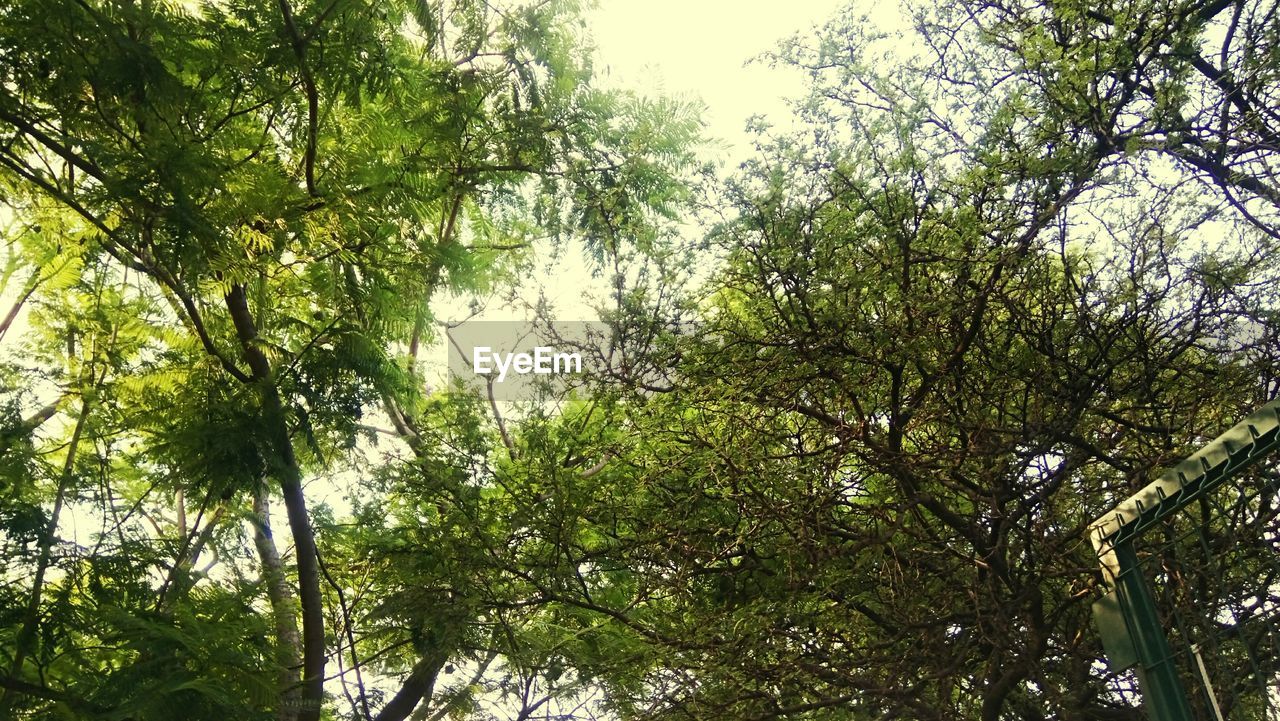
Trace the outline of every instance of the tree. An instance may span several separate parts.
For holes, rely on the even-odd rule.
[[[850,11],[810,42],[798,38],[777,56],[809,72],[812,92],[796,105],[806,129],[762,140],[759,157],[728,190],[734,213],[710,238],[727,262],[706,288],[679,310],[700,316],[695,334],[673,322],[653,347],[673,382],[663,388],[611,374],[613,460],[593,483],[602,508],[579,514],[570,534],[554,523],[565,512],[549,507],[540,533],[569,557],[587,558],[577,583],[542,582],[546,593],[611,627],[636,659],[612,688],[614,702],[628,718],[752,719],[979,718],[1139,719],[1121,678],[1105,670],[1088,608],[1099,592],[1096,560],[1084,532],[1091,521],[1276,392],[1274,225],[1258,214],[1266,178],[1240,150],[1228,175],[1207,174],[1217,193],[1202,193],[1203,153],[1182,126],[1192,108],[1243,113],[1216,85],[1187,83],[1179,44],[1201,39],[1206,20],[1193,4],[1145,4],[1124,14],[1134,35],[1114,31],[1084,6],[972,3],[921,14],[919,54],[896,56]],[[1275,21],[1238,3],[1216,3],[1214,10],[1254,19],[1227,62],[1266,63]],[[1214,532],[1264,545],[1277,510],[1271,493],[1247,514],[1214,520]],[[1233,147],[1260,127],[1247,118],[1224,123]],[[1273,63],[1251,77],[1251,94],[1266,97]],[[651,324],[656,298],[635,318],[623,313],[618,323]],[[1276,478],[1273,466],[1251,481],[1270,489]],[[1158,167],[1156,153],[1178,160],[1172,171]]]
[[[1275,239],[1279,198],[1274,168],[1280,59],[1275,37],[1275,4],[1217,0],[1184,2],[1096,3],[969,3],[925,21],[924,37],[935,48],[943,48],[958,35],[980,34],[1000,52],[999,69],[1040,86],[1039,99],[1045,109],[1063,115],[1113,153],[1150,156],[1169,161],[1179,177],[1192,178],[1223,199],[1236,214]],[[944,78],[952,74],[941,62],[933,70]]]
[[[423,629],[381,625],[357,642],[341,582],[319,553],[317,511],[304,497],[304,483],[355,452],[365,418],[385,417],[412,453],[397,463],[426,469],[437,453],[422,433],[431,420],[416,367],[418,349],[431,333],[433,294],[499,282],[545,237],[588,237],[602,256],[657,242],[657,229],[679,202],[697,121],[681,108],[596,90],[575,33],[572,4],[549,2],[500,8],[484,2],[280,2],[11,2],[0,11],[0,155],[5,201],[15,212],[6,279],[26,277],[5,329],[25,303],[31,310],[33,360],[68,369],[54,375],[22,362],[8,368],[3,537],[13,552],[6,577],[1,709],[22,719],[61,710],[80,717],[145,718],[173,717],[320,719],[327,670],[337,660],[343,680],[376,657],[380,675],[408,673],[398,694],[377,712],[377,719],[405,719],[431,692],[436,676],[458,649],[453,610],[428,620],[448,637],[422,637]],[[61,535],[70,505],[102,525],[89,548],[69,548]],[[278,545],[268,506],[282,499],[293,552]],[[372,718],[377,698],[361,684],[352,713]],[[382,539],[361,549],[389,554],[371,566],[396,568],[398,552]],[[52,386],[59,399],[32,415],[23,412]],[[465,567],[446,581],[464,587],[471,579]],[[241,520],[252,526],[253,564]],[[389,647],[359,654],[379,638]]]
[[[919,9],[907,54],[849,10],[813,39],[794,38],[775,55],[809,75],[796,133],[761,130],[759,153],[723,191],[724,221],[708,232],[705,255],[723,263],[690,292],[663,235],[685,201],[697,121],[682,107],[594,90],[568,7],[555,2],[508,8],[479,3],[48,3],[14,0],[0,12],[0,181],[13,216],[3,277],[16,288],[1,334],[29,307],[32,330],[7,366],[0,416],[0,543],[8,562],[0,589],[0,709],[17,718],[402,718],[486,715],[498,703],[518,716],[726,719],[1141,719],[1123,676],[1106,671],[1087,610],[1101,580],[1084,529],[1094,518],[1279,389],[1272,118],[1276,60],[1274,7],[1240,2],[971,2]],[[424,391],[416,358],[430,331],[435,293],[501,285],[545,238],[581,240],[616,273],[614,364],[552,408],[537,405],[509,424],[478,400]],[[1186,580],[1205,571],[1175,545],[1161,551],[1166,597],[1280,603],[1256,578],[1273,558],[1276,468],[1264,467],[1246,512],[1193,519],[1216,544],[1232,539],[1241,567],[1205,594]],[[350,514],[303,495],[306,480],[356,475]],[[270,504],[284,502],[292,548],[277,541]],[[1231,674],[1240,658],[1221,654],[1212,670]],[[97,525],[84,542],[71,525]]]

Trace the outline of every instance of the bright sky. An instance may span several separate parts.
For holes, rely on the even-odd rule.
[[[609,85],[632,88],[649,95],[661,94],[702,100],[706,106],[705,118],[708,134],[729,144],[727,160],[734,164],[744,159],[750,143],[743,126],[752,114],[764,114],[781,120],[788,113],[782,99],[802,94],[804,87],[798,72],[769,68],[762,61],[746,65],[747,61],[776,46],[778,40],[798,32],[806,32],[833,16],[846,0],[601,0],[597,9],[587,12],[589,31],[598,49],[597,74]]]
[[[750,156],[751,136],[744,130],[749,117],[762,114],[778,125],[785,126],[791,115],[784,100],[804,95],[806,87],[802,73],[788,68],[772,68],[764,61],[751,62],[762,53],[776,48],[779,41],[797,33],[808,34],[834,16],[849,0],[598,0],[597,6],[585,13],[590,41],[596,46],[596,81],[606,87],[629,89],[650,97],[664,96],[702,102],[706,136],[718,144],[720,151],[710,153],[727,173]],[[528,281],[526,300],[530,305],[539,293],[554,309],[559,320],[594,319],[593,300],[607,295],[607,279],[592,277],[583,258],[568,252],[558,260],[543,267]],[[489,301],[477,320],[517,320],[529,318],[529,310]],[[470,316],[467,297],[438,300],[435,309],[441,320],[456,321]],[[884,8],[897,8],[897,0],[880,0]],[[438,350],[446,349],[441,339]]]

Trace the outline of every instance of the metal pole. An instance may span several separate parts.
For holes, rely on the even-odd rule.
[[[1136,670],[1144,701],[1153,721],[1195,721],[1183,685],[1173,660],[1173,654],[1159,620],[1152,595],[1131,542],[1125,541],[1114,548],[1120,572],[1115,580],[1121,608],[1138,656]]]

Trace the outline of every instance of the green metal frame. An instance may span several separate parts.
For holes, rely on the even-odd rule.
[[[1195,721],[1187,692],[1173,661],[1173,653],[1160,621],[1148,580],[1144,576],[1133,542],[1145,531],[1218,487],[1280,446],[1280,400],[1269,402],[1186,459],[1089,526],[1089,534],[1099,558],[1104,579],[1113,589],[1094,605],[1094,614],[1112,670],[1119,671],[1134,667],[1148,714],[1156,721]]]

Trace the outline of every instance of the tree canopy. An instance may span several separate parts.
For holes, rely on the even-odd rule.
[[[1088,611],[1101,586],[1087,524],[1280,389],[1275,132],[1280,54],[1276,2],[1169,0],[1116,3],[968,0],[911,7],[911,29],[884,34],[854,5],[813,33],[786,40],[768,58],[807,77],[793,129],[759,126],[752,160],[714,180],[700,176],[700,123],[691,105],[597,87],[578,7],[571,2],[293,0],[204,2],[8,0],[0,9],[0,196],[6,210],[0,421],[0,717],[95,719],[889,719],[1140,719],[1128,676],[1109,671]],[[572,392],[507,413],[491,400],[429,386],[421,361],[444,293],[484,294],[516,284],[536,257],[580,246],[615,286],[604,316],[618,347]],[[1276,466],[1245,480],[1261,490],[1241,514],[1206,518],[1203,532],[1231,539],[1251,565],[1225,588],[1275,608]],[[712,218],[688,245],[688,220]]]

